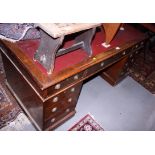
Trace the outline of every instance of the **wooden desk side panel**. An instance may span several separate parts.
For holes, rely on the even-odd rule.
[[[33,123],[34,123],[37,128],[37,129],[41,130],[43,125],[43,107],[42,102],[36,94],[23,78],[14,67],[10,61],[6,58],[4,54],[2,54],[2,56],[5,72],[7,79],[7,84],[9,87],[9,88],[17,100],[30,118],[32,122]],[[36,123],[38,124],[35,124]]]

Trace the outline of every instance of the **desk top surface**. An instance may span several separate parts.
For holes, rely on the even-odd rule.
[[[46,71],[38,62],[34,62],[33,60],[33,56],[35,52],[38,48],[40,41],[41,40],[31,40],[21,41],[17,43],[11,43],[6,41],[2,41],[4,45],[11,50],[16,56],[20,62],[24,65],[27,70],[38,83],[41,88],[44,89],[61,81],[90,67],[117,54],[123,50],[127,48],[131,47],[138,42],[145,39],[146,38],[144,34],[140,32],[136,29],[128,25],[124,25],[125,30],[124,31],[120,30],[119,31],[111,43],[111,45],[108,49],[101,45],[104,41],[105,37],[104,30],[96,32],[95,36],[92,42],[92,47],[93,53],[92,57],[88,57],[87,53],[84,50],[80,49],[74,51],[64,55],[56,58],[55,63],[55,67],[52,75],[47,75]],[[70,45],[75,41],[71,40],[65,42],[64,47],[65,47]],[[116,51],[116,47],[120,47],[119,51],[118,48]]]

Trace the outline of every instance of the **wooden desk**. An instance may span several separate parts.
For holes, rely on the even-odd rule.
[[[97,73],[102,73],[107,68],[111,66],[116,64],[117,62],[124,61],[123,59],[129,58],[135,53],[139,50],[144,47],[146,38],[142,33],[135,29],[127,25],[126,25],[124,31],[119,31],[115,38],[111,43],[111,45],[109,48],[105,48],[101,45],[104,41],[104,32],[99,30],[96,33],[92,43],[93,54],[90,58],[81,48],[75,51],[64,55],[55,59],[55,67],[52,75],[48,75],[45,69],[38,63],[33,60],[33,55],[39,45],[39,40],[33,40],[21,41],[15,44],[4,41],[1,41],[1,51],[7,80],[6,83],[8,87],[12,93],[16,98],[37,129],[40,130],[51,130],[55,128],[75,114],[76,106],[78,99],[82,86],[84,80],[92,76]],[[69,39],[64,45],[65,48],[70,45],[74,41]]]

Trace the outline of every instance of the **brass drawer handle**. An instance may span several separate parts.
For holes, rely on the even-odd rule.
[[[68,102],[72,102],[72,98],[70,98],[69,97]]]
[[[74,86],[72,89],[71,87],[71,92],[74,92],[75,90]]]
[[[103,61],[100,65],[102,68],[104,66],[104,62]]]
[[[138,54],[138,50],[134,53]]]
[[[68,109],[66,109],[67,114],[70,110],[69,107]]]
[[[51,123],[55,122],[55,118],[52,118],[51,121]]]
[[[125,51],[121,54],[124,55],[126,54],[126,51]]]
[[[59,98],[58,97],[54,97],[53,100],[53,102],[57,102]]]
[[[133,54],[130,54],[130,58],[134,57],[133,56]]]
[[[142,41],[141,44],[142,45],[145,43]]]
[[[138,48],[139,46],[140,45],[136,45],[135,48]]]
[[[57,107],[54,107],[52,110],[53,113],[57,111]]]
[[[55,89],[60,89],[61,85],[62,84],[57,84],[55,87]]]
[[[74,80],[78,80],[79,78],[78,74],[77,76],[76,74],[74,77]]]

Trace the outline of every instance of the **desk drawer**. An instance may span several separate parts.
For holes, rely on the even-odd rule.
[[[47,96],[50,96],[51,94],[55,94],[62,90],[63,89],[68,87],[72,84],[73,86],[73,84],[78,82],[79,81],[83,78],[85,77],[85,72],[83,71],[81,72],[76,74],[58,83],[54,85],[49,88],[48,88],[47,92]]]
[[[64,120],[66,120],[75,114],[75,107],[71,107],[73,106],[69,107],[68,108],[63,110],[60,114],[53,116],[52,116],[47,120],[44,121],[44,130],[48,130],[56,128],[57,126],[64,122]]]

